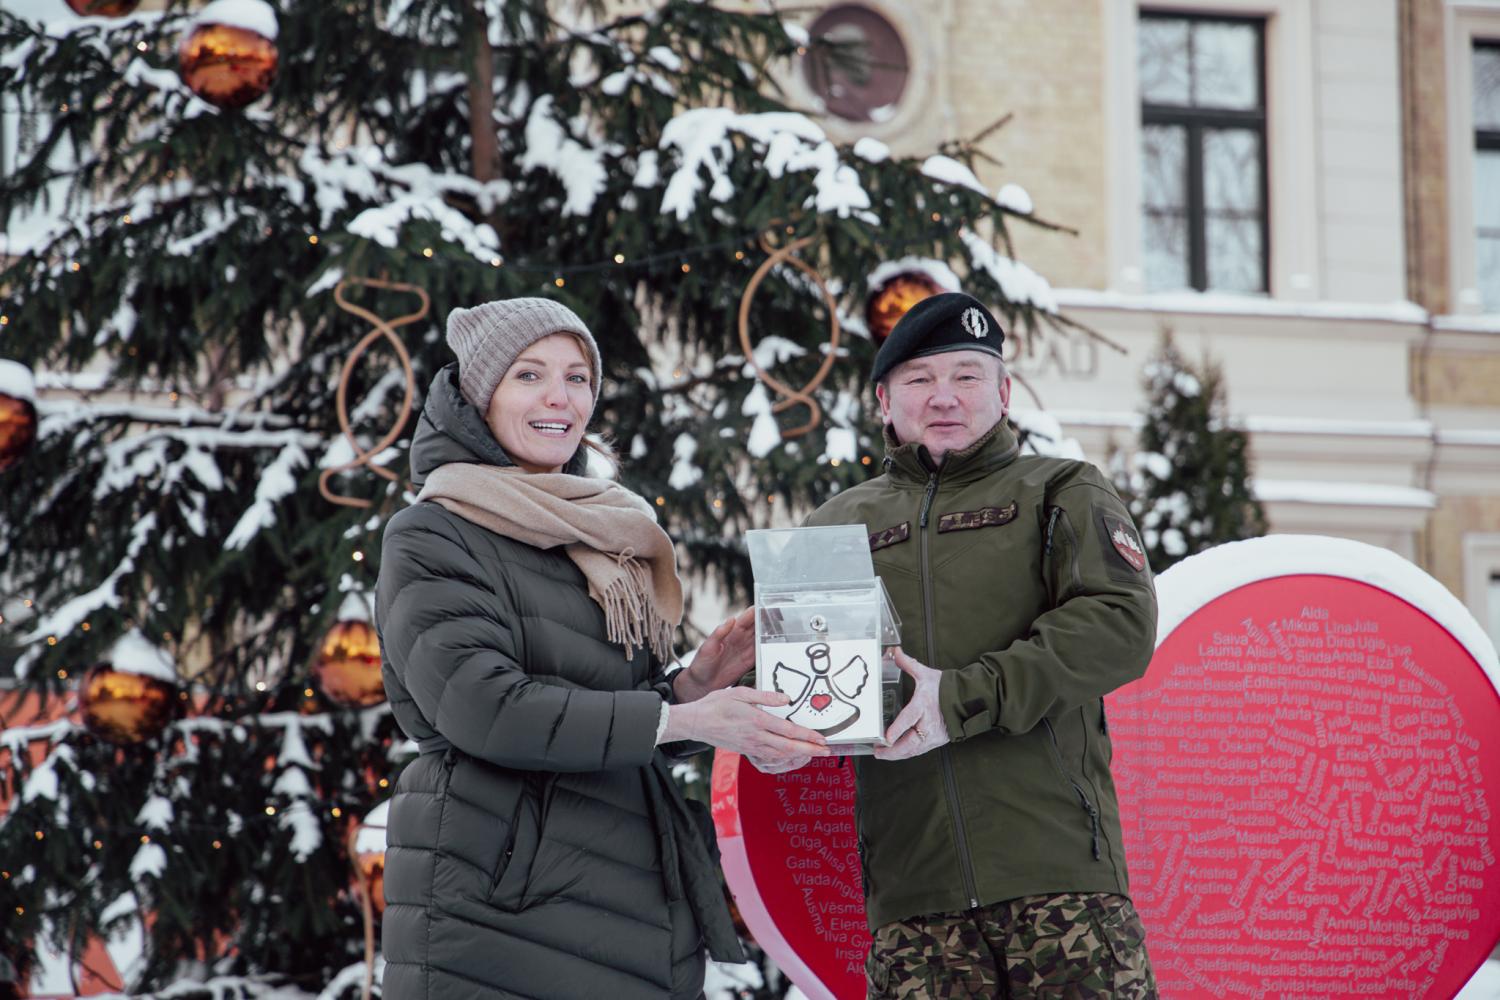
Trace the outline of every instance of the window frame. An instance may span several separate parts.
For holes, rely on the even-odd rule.
[[[1495,610],[1490,605],[1492,580],[1500,576],[1500,532],[1466,532],[1462,539],[1463,600],[1482,631],[1487,635],[1491,615]],[[1491,637],[1499,646],[1500,637]]]
[[[1473,117],[1473,53],[1477,46],[1500,43],[1500,5],[1487,0],[1445,0],[1444,17],[1448,139],[1447,172],[1447,218],[1449,302],[1448,311],[1452,315],[1493,316],[1500,313],[1486,313],[1478,281],[1478,246],[1474,189],[1477,127]]]
[[[1186,210],[1188,230],[1188,288],[1201,293],[1227,290],[1209,287],[1206,242],[1207,213],[1204,204],[1203,136],[1205,129],[1237,129],[1254,131],[1259,139],[1260,214],[1260,288],[1247,292],[1234,290],[1232,294],[1269,295],[1271,290],[1271,245],[1270,164],[1268,112],[1267,18],[1257,15],[1178,10],[1144,5],[1138,10],[1137,23],[1149,20],[1245,25],[1256,30],[1257,110],[1243,110],[1148,103],[1143,94],[1138,102],[1142,135],[1147,126],[1178,126],[1186,129]],[[1149,212],[1142,199],[1140,210],[1143,217]],[[1144,241],[1141,251],[1144,260]]]
[[[1500,127],[1493,129],[1481,128],[1477,122],[1473,122],[1473,149],[1477,160],[1477,154],[1481,152],[1500,152]],[[1476,37],[1472,37],[1469,55],[1472,64],[1480,50],[1491,50],[1500,56],[1500,37]],[[1473,235],[1476,266],[1479,258],[1479,243],[1482,238],[1500,240],[1500,229],[1493,229],[1493,235],[1481,235],[1479,221],[1471,216],[1470,231]],[[1495,311],[1500,311],[1500,303],[1495,303]],[[1481,299],[1481,310],[1487,308]],[[1473,95],[1471,91],[1471,109],[1473,101]],[[1477,290],[1482,295],[1482,288]],[[1476,271],[1476,285],[1478,276]]]

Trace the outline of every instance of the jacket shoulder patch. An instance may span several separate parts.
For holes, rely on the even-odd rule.
[[[910,522],[909,521],[869,534],[869,545],[872,552],[906,541],[910,536]]]
[[[955,512],[943,515],[939,518],[938,533],[944,533],[953,531],[977,529],[1005,525],[1014,520],[1018,511],[1017,503],[1013,501],[1006,507],[988,507],[973,511]]]
[[[1145,571],[1147,561],[1145,550],[1133,525],[1121,518],[1104,513],[1101,517],[1106,539],[1117,556],[1136,572]]]

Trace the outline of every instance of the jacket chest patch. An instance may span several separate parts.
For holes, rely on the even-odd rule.
[[[1138,572],[1145,570],[1147,562],[1146,554],[1134,527],[1121,519],[1104,513],[1101,517],[1107,537],[1115,552],[1134,570]]]
[[[910,536],[910,521],[869,534],[869,545],[872,552],[906,541]]]
[[[1005,507],[988,507],[973,511],[955,512],[943,515],[938,520],[938,533],[984,528],[1005,525],[1014,520],[1017,514],[1017,505],[1014,501]]]

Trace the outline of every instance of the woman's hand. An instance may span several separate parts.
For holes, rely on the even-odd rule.
[[[753,605],[718,625],[700,646],[690,666],[676,675],[673,685],[678,702],[687,702],[699,699],[709,692],[728,687],[738,682],[754,665],[755,609]]]
[[[788,770],[787,763],[832,754],[823,735],[763,711],[760,706],[783,707],[790,703],[786,695],[747,688],[732,688],[710,692],[692,703],[669,705],[667,726],[661,741],[694,740],[741,753],[769,766]]]
[[[761,772],[770,775],[774,775],[798,770],[811,762],[812,757],[794,757],[777,760],[764,760],[750,755],[746,755],[752,764]]]

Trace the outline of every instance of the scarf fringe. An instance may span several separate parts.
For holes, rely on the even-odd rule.
[[[636,558],[624,557],[619,560],[620,574],[602,590],[591,589],[591,597],[605,610],[607,635],[610,641],[620,643],[624,648],[626,659],[631,658],[638,647],[649,648],[659,661],[664,663],[670,660],[675,626],[663,618],[649,599],[650,573]]]

